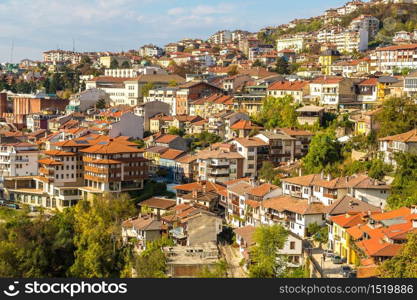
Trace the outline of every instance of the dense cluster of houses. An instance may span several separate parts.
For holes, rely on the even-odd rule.
[[[417,31],[395,33],[392,44],[369,50],[368,45],[378,32],[381,20],[369,15],[359,15],[344,27],[339,24],[342,18],[365,7],[398,1],[377,0],[366,2],[354,0],[339,8],[327,10],[323,16],[293,21],[275,28],[263,28],[260,33],[270,35],[278,29],[286,31],[315,20],[326,25],[314,32],[297,32],[279,36],[273,44],[266,44],[256,32],[220,30],[206,40],[186,39],[168,44],[162,48],[151,44],[143,46],[138,50],[121,53],[102,52],[80,53],[72,51],[54,50],[44,52],[42,65],[50,72],[60,72],[63,66],[74,66],[89,59],[92,68],[104,70],[104,74],[97,76],[82,74],[78,80],[83,89],[67,98],[39,91],[29,94],[0,91],[0,198],[32,207],[61,210],[104,193],[140,192],[150,180],[165,182],[175,194],[174,199],[152,197],[140,203],[141,214],[122,223],[123,240],[134,243],[136,251],[143,251],[148,243],[167,235],[175,241],[175,246],[165,248],[171,277],[186,277],[217,261],[220,255],[217,242],[225,224],[233,228],[241,255],[250,262],[250,247],[254,245],[253,235],[257,226],[279,224],[288,230],[289,236],[280,254],[287,256],[290,267],[303,266],[305,259],[304,240],[311,235],[308,228],[313,224],[328,228],[329,238],[326,247],[352,264],[359,266],[358,277],[377,276],[378,263],[398,254],[409,233],[417,229],[417,207],[407,207],[388,212],[386,202],[391,190],[390,181],[373,179],[364,174],[334,178],[325,173],[294,176],[299,170],[300,160],[307,155],[314,134],[312,129],[286,128],[267,129],[254,122],[254,117],[261,112],[265,97],[289,97],[295,105],[299,127],[321,125],[327,112],[346,113],[355,126],[351,132],[337,132],[337,138],[348,139],[354,135],[368,134],[380,128],[376,116],[383,101],[391,97],[417,97]],[[379,151],[384,162],[395,167],[395,152],[417,152],[417,130],[379,139]],[[2,66],[0,73],[9,82],[17,80],[35,81],[45,79],[37,62],[25,60],[18,65]],[[266,161],[280,171],[280,185],[275,185],[260,179],[259,172]],[[277,64],[298,67],[290,75],[276,73]],[[205,135],[218,138],[215,142],[197,146],[194,142]],[[186,68],[186,74],[177,71]]]

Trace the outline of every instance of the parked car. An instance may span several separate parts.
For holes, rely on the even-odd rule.
[[[332,262],[335,264],[342,264],[343,262],[342,258],[339,256],[337,255],[332,257]]]
[[[6,204],[6,207],[14,209],[20,209],[19,205],[15,204]]]
[[[355,270],[351,270],[353,271],[349,272],[347,278],[356,278],[357,276],[357,271]]]
[[[326,258],[330,258],[334,257],[334,254],[332,250],[324,250],[323,254],[324,254]]]
[[[352,268],[350,266],[344,265],[346,266],[342,266],[340,270],[340,274],[344,277],[347,278],[350,272],[352,272]]]

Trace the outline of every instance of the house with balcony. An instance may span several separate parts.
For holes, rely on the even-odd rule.
[[[199,180],[194,182],[178,185],[173,188],[176,190],[176,202],[178,206],[185,204],[190,205],[195,204],[202,208],[208,210],[212,207],[214,211],[221,210],[220,206],[224,207],[226,203],[225,195],[226,191],[225,187],[221,185],[217,184],[213,182],[203,180]],[[208,193],[210,193],[209,198],[200,197]]]
[[[122,238],[125,243],[133,243],[135,249],[138,253],[146,249],[147,243],[157,240],[161,238],[164,231],[163,227],[163,223],[156,217],[150,215],[146,215],[142,216],[140,215],[137,217],[128,219],[122,222]]]
[[[294,268],[300,267],[304,264],[303,249],[303,242],[302,238],[291,232],[289,232],[286,240],[282,248],[278,250],[278,255],[284,255],[287,259],[287,267]],[[250,248],[256,245],[253,236],[256,230],[256,227],[249,225],[234,229],[236,236],[236,241],[239,246],[239,250],[242,255],[246,260],[250,260]]]
[[[266,183],[262,184],[257,183],[254,179],[243,178],[243,179],[226,182],[227,190],[226,220],[234,227],[240,227],[248,225],[257,226],[261,225],[261,205],[263,200],[281,195],[281,189],[277,186]]]
[[[296,139],[286,134],[281,132],[267,131],[263,131],[258,134],[255,137],[267,143],[268,145],[268,160],[277,166],[283,163],[293,162],[295,158],[295,149]]]
[[[316,100],[322,105],[327,106],[331,108],[336,108],[340,106],[344,106],[355,103],[356,99],[354,84],[355,80],[351,78],[337,77],[321,77],[313,80],[310,84],[310,90],[311,100]]]
[[[258,138],[237,138],[233,140],[232,139],[231,144],[235,145],[236,151],[244,157],[244,177],[253,177],[257,176],[258,169],[262,167],[262,163],[266,160],[265,155],[268,153],[263,153],[266,149],[268,145],[267,143]]]
[[[411,72],[411,73],[404,77],[404,92],[408,94],[407,95],[411,97],[416,98],[417,94],[417,71],[413,72]]]
[[[297,114],[298,112],[297,120],[300,125],[309,125],[311,126],[315,124],[321,124],[323,119],[325,109],[323,107],[311,105],[307,105],[296,109]]]
[[[389,136],[379,139],[379,151],[382,153],[384,162],[391,165],[396,166],[395,153],[417,153],[417,129],[413,129],[413,130],[403,133],[391,136]]]
[[[244,170],[244,157],[237,152],[233,151],[226,151],[223,149],[206,149],[200,151],[196,154],[197,158],[198,166],[198,177],[202,180],[208,180],[212,182],[222,183],[230,180],[242,178]]]
[[[314,202],[307,200],[293,197],[286,195],[272,198],[262,201],[261,210],[261,220],[262,224],[270,225],[275,224],[280,224],[293,233],[305,239],[308,233],[307,230],[308,225],[316,223],[320,226],[325,224],[326,207],[322,203]]]
[[[143,157],[144,150],[138,149],[136,144],[127,141],[123,143],[117,140],[112,139],[101,142],[95,145],[82,150],[83,155],[84,175],[85,186],[79,189],[83,192],[83,199],[89,199],[97,194],[101,194],[106,192],[119,194],[125,192],[139,190],[143,189],[144,180],[148,175],[148,160]]]
[[[291,137],[295,138],[295,145],[294,154],[296,159],[300,159],[306,155],[307,155],[311,141],[311,140],[314,135],[313,133],[307,130],[303,130],[295,128],[279,128],[277,131],[285,134]]]
[[[158,172],[163,174],[164,179],[168,181],[169,182],[175,182],[177,170],[176,171],[177,165],[176,160],[180,158],[185,155],[186,155],[186,152],[180,150],[172,149],[169,148],[160,155],[159,163],[157,167],[159,168]]]
[[[299,103],[303,103],[304,97],[308,96],[310,91],[309,90],[309,81],[277,81],[270,85],[267,89],[267,96],[278,98],[287,96],[291,96],[294,100],[294,102]]]

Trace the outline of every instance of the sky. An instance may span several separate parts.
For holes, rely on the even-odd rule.
[[[295,1],[281,0],[92,0],[0,0],[0,62],[10,61],[17,62],[24,58],[41,59],[43,51],[54,49],[72,50],[74,41],[76,51],[118,51],[136,49],[145,44],[152,43],[160,46],[186,38],[199,38],[206,39],[213,33],[222,29],[256,31],[264,27],[286,23],[293,19],[321,15],[325,9],[342,6],[348,0],[301,0]],[[12,44],[14,49],[11,57]]]

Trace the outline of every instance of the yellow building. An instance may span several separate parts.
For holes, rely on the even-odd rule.
[[[399,80],[398,79],[394,77],[384,76],[385,77],[380,77],[378,78],[377,91],[377,99],[380,103],[381,102],[387,97],[391,94],[391,86],[397,83],[398,83]]]
[[[346,259],[348,264],[359,264],[360,258],[357,254],[354,249],[354,245],[353,240],[349,233],[348,234],[348,229],[357,225],[365,223],[364,218],[364,213],[356,213],[354,214],[345,214],[331,217],[332,225],[329,231],[329,242],[333,247],[334,253]]]
[[[323,52],[322,52],[319,58],[319,64],[321,65],[322,69],[322,73],[325,75],[331,75],[331,67],[335,61],[337,61],[340,55],[340,53],[336,50],[329,49]]]

